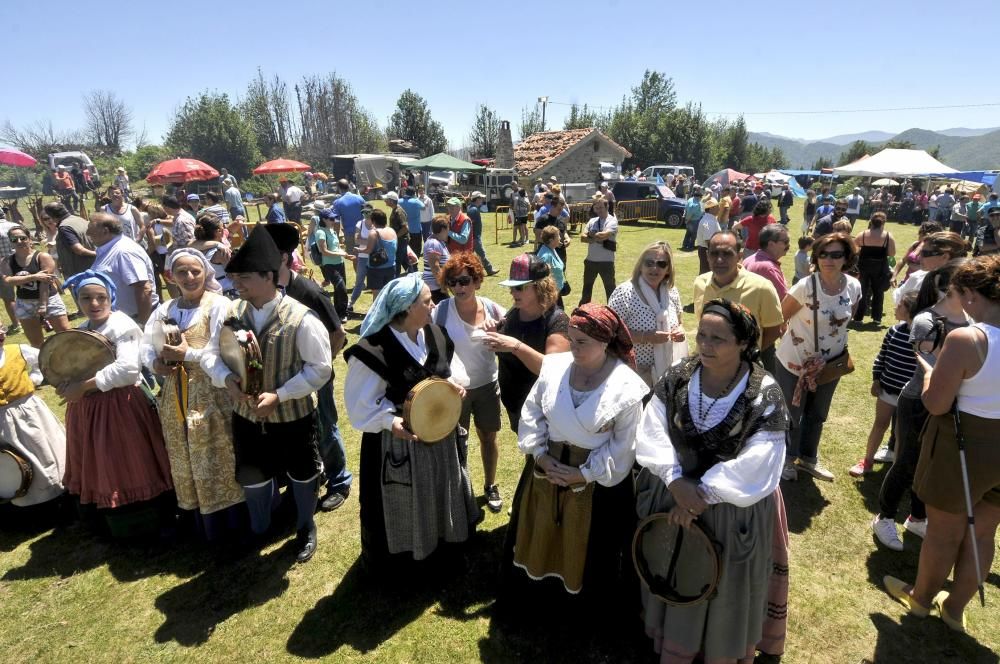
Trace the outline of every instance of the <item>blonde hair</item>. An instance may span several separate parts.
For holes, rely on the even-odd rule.
[[[541,243],[544,245],[548,245],[553,239],[561,236],[558,226],[548,225],[541,230],[540,237]]]
[[[668,268],[669,272],[663,283],[669,288],[674,287],[675,275],[673,264],[672,250],[668,242],[664,241],[655,241],[645,247],[639,256],[633,269],[631,281],[636,288],[638,288],[638,281],[641,276],[641,272],[644,261],[648,254],[655,252],[661,252],[665,253],[670,264]]]

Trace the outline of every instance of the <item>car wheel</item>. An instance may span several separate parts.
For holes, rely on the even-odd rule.
[[[668,213],[666,219],[666,225],[671,228],[678,228],[684,225],[683,218],[681,214],[677,212],[672,211]]]

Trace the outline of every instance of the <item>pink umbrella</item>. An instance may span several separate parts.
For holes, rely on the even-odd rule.
[[[0,164],[9,166],[20,167],[30,167],[37,164],[37,160],[30,155],[12,148],[0,148]]]
[[[207,180],[219,177],[219,172],[212,167],[198,160],[185,158],[180,158],[162,162],[155,167],[150,172],[146,179],[150,184],[179,183]]]

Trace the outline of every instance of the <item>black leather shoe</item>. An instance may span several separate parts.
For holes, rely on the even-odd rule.
[[[350,494],[349,489],[343,493],[335,492],[330,492],[324,497],[320,503],[320,509],[325,512],[328,512],[336,510],[342,506]]]
[[[313,556],[317,548],[317,531],[315,526],[298,531],[296,537],[296,543],[299,547],[296,557],[296,563],[304,563],[310,560]]]

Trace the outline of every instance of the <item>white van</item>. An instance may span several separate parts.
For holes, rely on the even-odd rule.
[[[695,172],[693,167],[689,165],[654,165],[646,168],[642,171],[642,175],[648,180],[655,180],[658,174],[666,181],[668,175],[684,175],[686,180],[693,181],[695,177]]]

